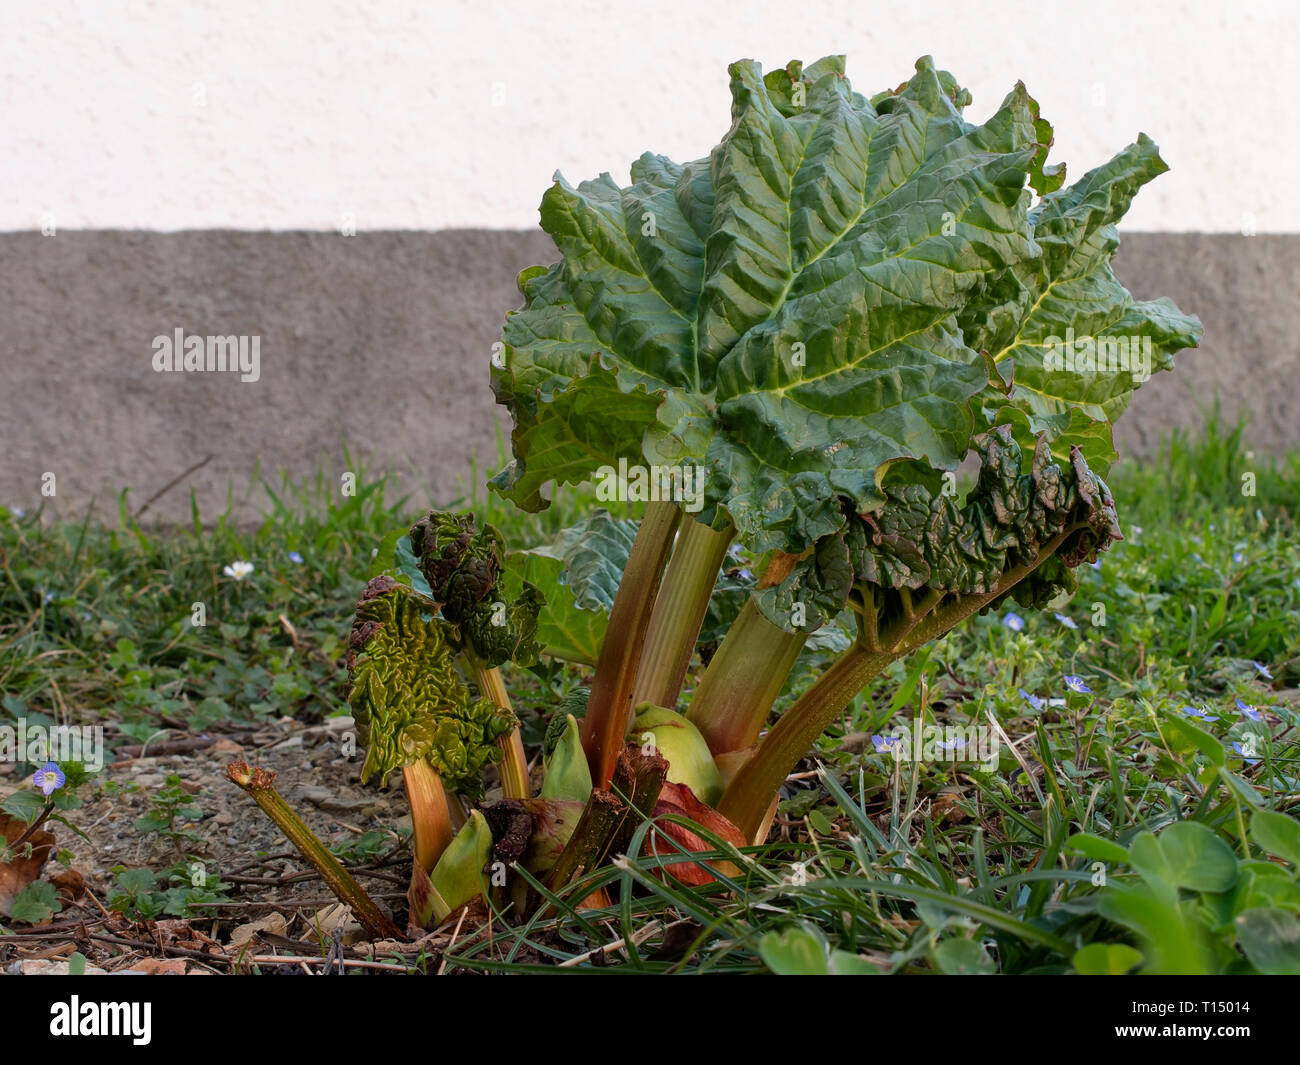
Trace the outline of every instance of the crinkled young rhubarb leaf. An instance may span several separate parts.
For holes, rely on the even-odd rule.
[[[1000,426],[972,441],[982,460],[978,481],[961,506],[953,496],[918,483],[889,486],[885,505],[865,515],[848,514],[846,532],[826,537],[812,556],[801,561],[780,585],[754,594],[765,617],[789,631],[814,629],[836,614],[845,602],[850,585],[974,596],[995,590],[1008,570],[1034,562],[1049,543],[1068,530],[1052,556],[1009,591],[1024,606],[1041,606],[1062,591],[1073,591],[1075,583],[1071,570],[1122,537],[1109,488],[1090,469],[1077,448],[1067,464],[1056,463],[1044,434],[1037,439],[1030,469],[1023,473],[1021,450],[1009,426]],[[795,605],[803,603],[802,624],[790,621]]]
[[[854,569],[844,533],[832,533],[822,538],[808,557],[798,564],[780,584],[753,591],[753,597],[758,607],[769,621],[787,631],[812,633],[820,629],[843,609],[854,580]]]
[[[411,526],[409,535],[411,547],[433,596],[439,603],[445,617],[454,624],[460,624],[485,600],[489,600],[502,569],[503,539],[494,527],[477,528],[474,515],[465,513],[430,511],[427,516]]]
[[[427,758],[449,788],[474,797],[481,793],[480,773],[486,764],[501,756],[496,740],[518,724],[513,714],[486,699],[473,700],[455,672],[454,628],[439,618],[426,618],[423,598],[388,576],[372,579],[357,606],[348,651],[349,686],[347,698],[357,722],[359,738],[368,749],[361,773],[363,782],[376,772],[382,777],[395,769]]]
[[[1032,416],[1022,407],[1007,404],[995,408],[992,417],[993,424],[1009,429],[1021,450],[1025,471],[1035,455],[1039,438],[1045,439],[1053,457],[1060,463],[1069,464],[1073,447],[1077,447],[1093,473],[1103,477],[1118,457],[1113,442],[1112,426],[1109,422],[1090,419],[1079,407],[1071,407],[1068,414]]]
[[[889,588],[932,589],[959,594],[980,594],[994,589],[1007,569],[1032,561],[1046,544],[1063,531],[1077,526],[1056,551],[1069,567],[1091,560],[1112,541],[1122,539],[1110,492],[1076,451],[1072,463],[1064,468],[1053,460],[1045,440],[1039,440],[1029,473],[1021,473],[1021,452],[1009,429],[1000,427],[974,441],[982,459],[978,482],[961,507],[953,497],[912,484],[893,490],[890,501],[878,511],[852,520],[847,538],[857,580]]]
[[[493,668],[509,660],[524,666],[535,664],[541,649],[538,643],[538,617],[546,601],[541,591],[526,580],[512,582],[514,595],[507,594],[504,539],[491,524],[478,528],[473,514],[432,511],[410,528],[409,538],[411,552],[443,617],[457,627],[458,634],[479,661]],[[396,548],[393,555],[400,565],[402,559]]]

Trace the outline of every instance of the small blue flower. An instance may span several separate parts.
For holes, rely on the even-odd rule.
[[[1044,699],[1036,695],[1032,694],[1022,688],[1018,689],[1019,693],[1028,705],[1035,711],[1041,711],[1045,704]]]
[[[1065,627],[1071,630],[1077,631],[1078,626],[1070,617],[1057,613],[1053,616]]]
[[[15,517],[20,518],[25,517],[25,510],[20,507],[11,507],[11,512]]]
[[[287,556],[290,561],[295,564],[300,565],[304,563],[304,557],[297,551],[290,551]]]
[[[1249,751],[1243,748],[1239,742],[1234,741],[1232,745],[1233,750],[1244,758],[1247,765],[1258,765],[1259,759],[1248,756],[1254,753],[1253,749]]]
[[[1243,552],[1239,551],[1235,551],[1232,556],[1232,561],[1237,564],[1245,563],[1245,556]]]
[[[895,736],[884,737],[884,736],[873,734],[871,738],[874,747],[877,753],[889,753],[896,754],[901,751],[901,742],[899,737]]]
[[[1239,697],[1235,699],[1237,707],[1244,717],[1254,721],[1263,721],[1262,714],[1254,707],[1244,703]]]
[[[738,576],[744,580],[749,580],[753,579],[752,571],[748,568],[743,568],[736,572]]]
[[[1219,721],[1219,717],[1215,715],[1209,715],[1205,710],[1189,705],[1181,708],[1180,712],[1187,716],[1201,719],[1207,722]]]
[[[1023,618],[1013,612],[1008,612],[1002,619],[1003,625],[1015,632],[1021,632],[1025,626],[1025,622]]]
[[[54,593],[50,592],[46,592],[43,599],[44,603],[48,604],[54,601],[55,597]]]
[[[1274,680],[1273,676],[1267,667],[1257,661],[1253,661],[1252,664],[1259,675],[1268,680]]]
[[[1100,571],[1102,565],[1102,561],[1099,555],[1094,561],[1089,564],[1091,568],[1095,570]]]
[[[1088,687],[1081,677],[1076,675],[1064,675],[1063,679],[1067,687],[1071,690],[1077,693],[1091,693],[1092,690]]]
[[[940,740],[937,744],[942,750],[953,750],[964,749],[968,743],[963,736],[957,736],[950,740]]]
[[[55,762],[49,760],[34,774],[33,783],[47,797],[66,783],[66,777]]]

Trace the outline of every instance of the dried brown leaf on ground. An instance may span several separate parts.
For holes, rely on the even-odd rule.
[[[187,975],[190,970],[190,964],[184,959],[163,959],[149,957],[132,962],[130,966],[116,972],[123,972],[138,973],[148,975]]]
[[[256,920],[235,927],[230,934],[229,943],[230,947],[241,947],[249,943],[254,937],[264,933],[270,933],[277,936],[285,936],[287,928],[287,922],[285,917],[278,913],[271,913]]]
[[[54,834],[44,829],[40,829],[30,835],[9,861],[0,865],[0,915],[9,917],[16,897],[27,885],[39,879],[55,843]],[[27,831],[28,827],[25,821],[0,812],[0,830],[3,834],[6,846],[11,848]],[[29,854],[24,855],[29,844],[31,849]]]
[[[181,919],[168,919],[152,922],[151,927],[156,943],[162,947],[171,947],[220,955],[224,955],[224,948],[189,921]]]

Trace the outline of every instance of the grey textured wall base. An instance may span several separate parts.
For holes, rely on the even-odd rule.
[[[486,365],[506,311],[520,303],[513,279],[520,268],[556,258],[542,232],[462,231],[337,234],[201,231],[172,234],[100,231],[0,234],[0,505],[39,506],[43,473],[55,473],[57,496],[45,502],[65,513],[97,497],[109,515],[117,511],[111,494],[129,485],[135,507],[208,454],[213,460],[159,499],[150,512],[164,518],[188,517],[190,486],[208,517],[225,507],[229,485],[243,498],[259,458],[263,472],[311,475],[321,468],[337,484],[346,467],[343,446],[401,474],[406,490],[446,504],[459,495],[474,453],[489,472],[496,467],[497,425],[509,432],[509,415],[492,403]],[[1178,374],[1157,376],[1142,389],[1120,427],[1123,453],[1148,456],[1173,426],[1200,423],[1199,408],[1220,395],[1228,412],[1248,411],[1255,445],[1274,451],[1300,446],[1296,398],[1299,237],[1129,234],[1116,261],[1116,271],[1139,299],[1166,294],[1206,324],[1202,349],[1182,355]],[[155,336],[185,335],[260,336],[260,380],[242,383],[237,373],[160,373],[153,370]],[[264,497],[254,489],[237,516],[255,518]]]

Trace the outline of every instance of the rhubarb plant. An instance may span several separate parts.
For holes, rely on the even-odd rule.
[[[1053,130],[1020,83],[982,125],[965,117],[971,95],[925,57],[903,85],[868,97],[852,90],[840,56],[764,72],[751,60],[731,65],[732,124],[707,158],[681,164],[648,152],[635,161],[626,187],[607,175],[572,186],[559,176],[541,200],[541,222],[562,258],[519,275],[523,307],[509,315],[489,373],[496,399],[511,412],[513,459],[490,484],[517,507],[540,512],[557,486],[587,484],[646,505],[635,523],[599,512],[545,544],[507,546],[470,516],[435,513],[384,541],[354,629],[353,704],[369,744],[368,770],[404,769],[417,823],[413,925],[474,899],[527,911],[577,876],[617,857],[649,818],[648,852],[667,856],[763,842],[783,781],[845,706],[890,664],[1008,598],[1034,609],[1074,590],[1072,571],[1122,537],[1105,476],[1116,455],[1111,428],[1141,384],[1201,337],[1200,323],[1166,299],[1135,301],[1112,273],[1118,223],[1138,190],[1167,167],[1145,135],[1073,184],[1048,158]],[[530,664],[541,653],[592,667],[584,704],[554,708],[539,791],[529,774],[499,668]],[[773,722],[772,709],[801,653],[848,621],[837,660]],[[453,848],[447,788],[475,801],[478,770],[499,759],[503,799],[470,815]],[[682,693],[703,633],[717,640],[720,602],[739,606],[687,699]],[[712,876],[702,865],[663,859],[664,875],[697,884]],[[526,872],[506,890],[487,874],[494,866]],[[755,561],[743,578],[725,567],[734,550]],[[978,469],[969,489],[956,476],[965,461]],[[460,884],[447,899],[435,885]]]

